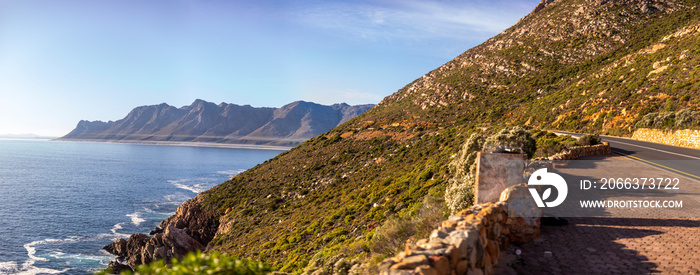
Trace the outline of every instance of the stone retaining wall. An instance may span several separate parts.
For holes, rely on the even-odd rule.
[[[484,275],[493,274],[494,267],[500,259],[500,250],[505,249],[511,242],[520,244],[529,242],[539,237],[540,219],[541,213],[531,196],[526,183],[505,188],[497,202],[481,203],[460,212],[444,221],[438,229],[434,230],[428,239],[423,239],[411,244],[407,244],[404,251],[400,252],[397,256],[384,260],[378,267],[381,275],[411,275],[415,274],[436,275],[463,275],[467,274]],[[585,156],[611,154],[611,149],[609,143],[605,142],[599,145],[574,147],[550,157],[549,160],[571,160]]]
[[[571,160],[586,156],[597,155],[603,155],[611,153],[611,149],[609,143],[605,142],[601,144],[589,146],[580,146],[569,148],[561,152],[547,158],[549,160]]]
[[[691,148],[700,149],[700,131],[696,130],[683,130],[667,131],[656,129],[651,129],[643,128],[636,130],[633,134],[632,139],[650,142],[679,146]]]
[[[499,202],[494,203],[478,204],[457,214],[444,221],[438,229],[434,230],[428,239],[422,239],[415,243],[406,245],[406,249],[395,257],[386,260],[379,264],[380,274],[391,275],[400,275],[423,274],[438,275],[493,274],[494,267],[499,261],[502,249],[506,248],[510,242],[527,242],[539,236],[539,212],[524,184],[508,188],[504,191]],[[523,218],[523,214],[527,215],[533,218]]]

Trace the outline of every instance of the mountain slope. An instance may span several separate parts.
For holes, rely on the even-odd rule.
[[[258,108],[222,103],[218,105],[197,99],[191,105],[178,108],[165,104],[136,107],[124,118],[114,122],[80,121],[75,129],[60,139],[71,140],[161,141],[179,141],[262,144],[287,146],[296,145],[305,140],[327,131],[374,106],[372,105],[350,106],[346,104],[338,104],[327,106],[300,101],[286,105],[281,108]]]
[[[166,223],[209,232],[212,240],[202,239],[212,249],[265,261],[286,272],[321,271],[326,273],[362,269],[362,262],[376,263],[413,234],[425,235],[431,221],[440,221],[441,200],[450,175],[448,164],[471,133],[479,131],[493,131],[506,124],[524,124],[536,127],[594,131],[627,131],[644,112],[658,111],[662,108],[698,107],[698,78],[700,9],[696,8],[697,1],[618,0],[545,0],[517,24],[404,87],[372,109],[342,125],[199,195],[187,203],[202,206],[199,215],[209,221],[206,229],[185,210],[169,219]],[[406,235],[405,219],[415,219],[415,232]]]

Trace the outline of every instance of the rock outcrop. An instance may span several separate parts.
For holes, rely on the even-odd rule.
[[[176,210],[176,214],[161,222],[160,228],[166,230],[170,226],[180,229],[199,243],[205,246],[213,239],[219,226],[219,223],[217,218],[203,210],[201,204],[201,196],[198,196],[185,202]]]
[[[204,250],[213,237],[218,227],[218,221],[205,213],[201,206],[199,196],[185,202],[177,209],[176,214],[161,223],[161,228],[153,231],[153,237],[140,233],[131,235],[128,239],[120,239],[104,247],[106,251],[118,257],[118,260],[125,262],[132,270],[136,265],[146,264],[159,259],[164,259],[167,263],[173,258],[180,258],[190,252]],[[124,268],[118,262],[114,262],[113,271]]]

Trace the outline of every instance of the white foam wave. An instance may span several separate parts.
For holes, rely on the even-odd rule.
[[[90,262],[98,262],[105,265],[114,257],[110,255],[84,255],[79,253],[77,254],[71,254],[55,251],[48,254],[48,256],[56,259],[60,259],[69,263],[73,264],[77,263]]]
[[[62,239],[47,239],[31,242],[24,245],[28,259],[22,265],[21,270],[15,262],[0,263],[0,274],[18,274],[23,275],[46,274],[61,274],[73,268],[68,268],[60,270],[47,268],[41,268],[34,266],[37,262],[43,262],[50,261],[47,257],[54,259],[59,259],[68,262],[78,262],[93,261],[105,264],[111,260],[113,256],[105,255],[96,255],[68,254],[58,251],[54,251],[49,253],[44,256],[37,256],[37,246],[52,244],[59,244],[74,243],[84,241],[93,241],[101,239],[114,239],[115,236],[129,236],[126,234],[122,234],[115,231],[121,228],[121,224],[116,224],[112,230],[112,234],[100,234],[92,236],[72,236]]]
[[[16,272],[18,268],[18,266],[17,262],[0,262],[0,274],[8,274]]]
[[[117,230],[119,230],[123,229],[123,224],[125,223],[116,223],[111,230],[112,234],[111,235],[107,234],[101,234],[97,236],[100,237],[108,237],[113,239],[124,238],[128,237],[130,235],[117,232]]]
[[[237,169],[235,170],[229,170],[217,171],[217,174],[222,174],[227,175],[230,177],[236,176],[237,175],[245,171],[245,169]]]
[[[143,214],[139,211],[137,211],[131,214],[127,214],[126,216],[131,218],[131,223],[137,226],[146,221],[145,219],[141,218],[141,216],[139,215]]]
[[[41,257],[36,256],[36,250],[35,246],[40,245],[51,243],[64,242],[66,243],[71,242],[75,242],[79,239],[75,237],[69,237],[63,240],[59,239],[47,239],[39,241],[35,241],[25,244],[24,247],[27,252],[27,255],[29,259],[24,262],[22,266],[22,270],[16,270],[18,274],[24,275],[45,274],[57,274],[65,272],[71,269],[67,268],[62,270],[58,270],[46,268],[38,268],[33,265],[38,261],[48,261],[48,259]]]
[[[188,182],[191,180],[185,179],[183,180],[169,180],[168,182],[175,186],[175,187],[193,192],[193,193],[198,194],[202,192],[207,190],[207,188],[204,188],[201,183],[190,185],[188,185],[184,184]]]
[[[32,265],[31,269],[25,270],[19,271],[21,272],[16,273],[16,275],[27,275],[48,274],[59,274],[64,273],[72,269],[68,268],[62,270],[58,270],[46,268],[41,268],[33,267]]]

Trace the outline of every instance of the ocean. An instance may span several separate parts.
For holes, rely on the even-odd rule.
[[[125,238],[134,233],[147,233],[175,211],[182,202],[282,152],[275,150],[265,150],[102,143],[23,140],[0,140],[0,274],[90,274],[105,267],[114,257],[101,248],[119,238]]]

